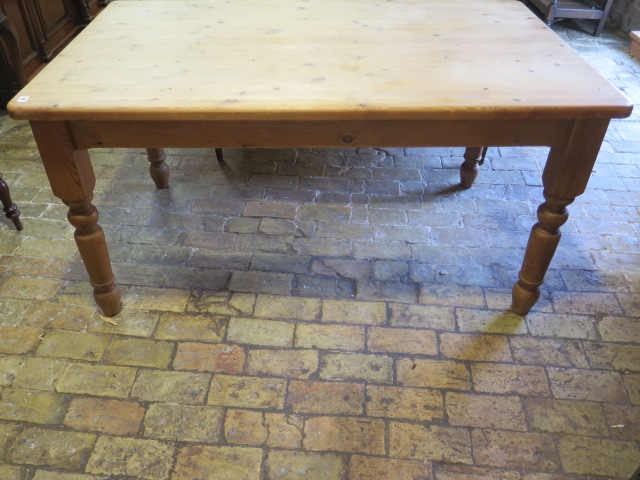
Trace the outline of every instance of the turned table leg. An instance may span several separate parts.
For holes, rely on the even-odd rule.
[[[513,303],[512,307],[515,313],[526,315],[539,298],[540,294],[539,287],[543,284],[544,278],[557,247],[561,237],[560,228],[568,219],[568,213],[566,208],[574,199],[565,199],[555,198],[545,192],[544,196],[546,201],[539,207],[537,213],[538,223],[533,226],[531,231],[518,281],[513,288]]]
[[[76,228],[74,236],[79,252],[82,258],[89,276],[91,284],[94,288],[93,297],[106,316],[116,316],[120,311],[120,300],[121,294],[118,286],[115,282],[115,277],[112,271],[108,250],[104,233],[102,229],[98,224],[99,212],[91,202],[92,196],[76,201],[62,201],[69,207],[68,218],[69,222]]]
[[[467,147],[464,154],[464,162],[460,168],[460,183],[462,187],[466,189],[471,188],[477,177],[479,172],[479,166],[483,161],[486,154],[486,147]]]
[[[9,187],[3,179],[0,173],[0,200],[3,205],[3,210],[8,218],[13,222],[15,226],[18,231],[23,231],[23,226],[20,217],[20,213],[16,205],[11,200]]]
[[[149,171],[150,175],[158,189],[165,189],[169,187],[169,168],[166,162],[166,155],[164,149],[160,148],[147,148],[146,150],[150,164]]]
[[[512,291],[512,308],[515,313],[523,315],[527,314],[540,297],[540,289],[561,237],[560,228],[568,219],[567,206],[571,204],[577,196],[584,192],[608,125],[609,120],[575,120],[568,129],[565,145],[552,147],[542,176],[545,202],[540,205],[537,212],[538,221],[531,230],[519,278]]]
[[[54,195],[61,199],[69,208],[68,221],[76,228],[74,237],[94,291],[94,298],[106,316],[116,316],[121,310],[121,295],[113,274],[104,232],[98,224],[99,212],[91,202],[96,180],[87,150],[76,149],[71,131],[65,122],[33,121],[31,127]]]

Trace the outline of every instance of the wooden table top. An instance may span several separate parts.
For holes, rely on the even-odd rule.
[[[249,0],[149,1],[112,3],[8,105],[12,118],[34,120],[235,120],[438,119],[601,118],[625,117],[631,113],[631,103],[518,1],[510,0],[387,0]]]

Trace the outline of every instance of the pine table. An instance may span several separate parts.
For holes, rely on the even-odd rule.
[[[518,1],[417,0],[243,0],[113,2],[8,105],[12,118],[29,120],[54,194],[69,207],[69,220],[76,229],[75,239],[94,290],[94,297],[106,316],[116,315],[121,309],[120,292],[113,275],[106,241],[92,200],[95,178],[88,150],[95,147],[148,147],[152,175],[158,187],[166,187],[168,175],[162,147],[412,147],[467,146],[460,174],[463,187],[472,186],[484,146],[551,146],[543,174],[544,200],[530,234],[519,277],[513,289],[512,309],[525,315],[537,301],[543,280],[560,238],[559,228],[568,220],[567,206],[584,191],[611,118],[627,117],[633,108],[627,100]]]

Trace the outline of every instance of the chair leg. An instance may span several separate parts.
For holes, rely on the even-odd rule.
[[[9,187],[3,179],[0,173],[0,200],[3,205],[3,210],[8,218],[12,220],[17,230],[19,231],[23,230],[23,225],[20,218],[20,213],[16,205],[12,201],[10,195]]]

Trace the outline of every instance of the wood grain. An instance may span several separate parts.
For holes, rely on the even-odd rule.
[[[19,94],[30,98],[25,103],[10,102],[9,109],[13,118],[57,120],[212,120],[433,119],[610,118],[627,116],[632,109],[629,102],[518,1],[427,0],[423,1],[335,0],[151,1],[113,3]]]

